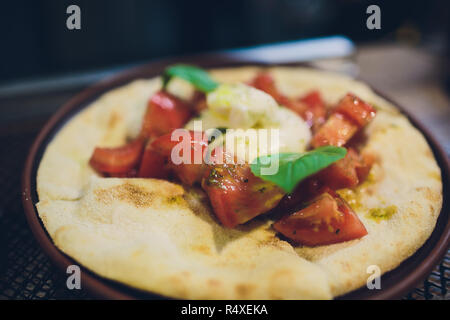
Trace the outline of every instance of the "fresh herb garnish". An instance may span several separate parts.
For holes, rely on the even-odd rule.
[[[211,91],[215,89],[219,84],[210,77],[208,73],[204,70],[195,66],[178,64],[180,65],[174,65],[167,68],[165,70],[162,77],[163,81],[163,88],[165,89],[170,81],[174,77],[178,77],[183,79],[189,82],[197,89],[201,91],[206,93]]]
[[[259,157],[252,162],[251,167],[251,172],[264,180],[269,181],[277,185],[290,194],[300,182],[307,177],[310,176],[327,167],[333,163],[345,157],[347,150],[341,147],[327,146],[323,146],[308,152],[302,153],[282,153],[263,156]],[[273,174],[263,174],[267,169],[273,167],[273,161],[278,161],[278,170]]]

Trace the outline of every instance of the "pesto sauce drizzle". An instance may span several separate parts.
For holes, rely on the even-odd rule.
[[[369,210],[368,217],[378,222],[382,220],[386,220],[391,218],[394,214],[396,214],[398,210],[397,206],[393,205],[392,205],[382,208],[373,208]]]

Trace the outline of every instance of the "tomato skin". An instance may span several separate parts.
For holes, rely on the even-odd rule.
[[[319,106],[324,106],[324,104],[323,100],[319,91],[315,90],[311,91],[301,98],[299,100],[305,103],[310,107]]]
[[[334,190],[337,190],[343,188],[353,188],[365,181],[375,161],[375,157],[370,154],[359,155],[354,149],[348,148],[346,156],[330,166],[322,170],[314,176],[322,186],[326,186]]]
[[[291,109],[297,113],[302,117],[307,109],[307,105],[303,102],[297,101],[290,99],[281,93],[280,93],[275,84],[273,77],[267,72],[264,72],[259,74],[255,77],[251,83],[251,85],[258,89],[263,91],[272,96],[276,100],[278,104],[282,105]]]
[[[357,124],[361,128],[368,124],[376,115],[376,110],[370,105],[351,93],[348,93],[345,97],[341,99],[337,106],[332,112],[340,113],[346,116]]]
[[[104,174],[109,177],[124,178],[133,178],[137,177],[138,173],[137,169],[135,168],[132,169],[124,173],[116,173]]]
[[[314,122],[314,116],[313,112],[309,109],[308,105],[301,101],[297,100],[293,100],[286,98],[287,99],[283,102],[285,103],[279,103],[290,109],[296,113],[300,116],[307,122],[309,126],[312,126]]]
[[[165,157],[170,156],[172,148],[177,144],[180,142],[176,141],[172,141],[171,137],[172,133],[167,133],[156,138],[151,142],[150,147],[154,150],[162,155],[167,156]]]
[[[350,139],[358,130],[358,126],[344,116],[338,113],[333,113],[328,119],[318,130],[313,137],[311,144],[313,148],[315,148],[326,145],[341,146],[345,145]]]
[[[365,181],[375,160],[374,156],[370,154],[359,155],[354,149],[349,148],[345,157],[328,167],[320,171],[316,174],[302,181],[294,190],[291,194],[288,194],[282,199],[277,207],[278,211],[283,212],[291,210],[300,207],[302,203],[309,201],[326,191],[337,190],[343,188],[352,188]]]
[[[315,148],[326,145],[343,146],[361,129],[366,125],[375,117],[376,113],[375,109],[373,107],[349,92],[345,97],[340,100],[338,104],[333,110],[330,116],[324,124],[316,132],[310,144]]]
[[[153,95],[149,101],[146,114],[145,115],[140,135],[146,138],[159,136],[170,132],[174,129],[183,127],[192,116],[192,112],[188,104],[187,104],[180,99],[169,93],[164,91],[159,91]]]
[[[261,72],[263,73],[260,73],[252,80],[251,85],[256,88],[265,92],[270,95],[280,104],[285,105],[286,103],[289,99],[280,93],[276,87],[275,84],[274,80],[270,74],[266,72]]]
[[[263,91],[272,96],[276,100],[278,104],[282,105],[294,111],[303,118],[311,125],[312,121],[313,113],[308,111],[308,104],[300,100],[290,99],[281,93],[279,91],[276,87],[275,82],[272,76],[268,72],[264,72],[259,74],[255,77],[251,83],[251,85],[258,89]]]
[[[307,207],[283,218],[273,225],[276,230],[288,238],[300,244],[311,246],[325,245],[347,241],[360,238],[366,235],[367,231],[362,223],[345,201],[332,191],[329,190],[316,198],[309,203]]]
[[[173,140],[172,137],[173,131],[157,138],[152,141],[151,146],[154,150],[160,153],[165,156],[170,157],[172,152],[173,148],[180,143],[187,143],[191,145],[186,147],[186,149],[192,150],[191,157],[191,162],[194,162],[194,157],[195,151],[202,152],[202,154],[208,145],[208,140],[206,136],[203,132],[199,132],[189,131],[189,135],[190,137],[188,141],[182,137],[178,140]]]
[[[189,131],[189,141],[183,138],[179,141],[172,141],[172,133],[166,134],[155,139],[151,144],[152,149],[164,157],[169,164],[168,169],[174,173],[183,184],[192,185],[202,180],[205,171],[207,167],[203,160],[203,156],[208,146],[208,141],[206,135],[202,132]],[[189,144],[184,148],[190,151],[190,163],[182,163],[176,164],[171,160],[172,153],[172,149],[180,143],[185,143]],[[201,155],[201,163],[195,163],[196,153],[198,159]],[[182,149],[179,155],[183,157],[183,151]]]
[[[348,149],[346,156],[342,159],[334,163],[330,166],[324,169],[317,173],[315,177],[325,185],[330,188],[334,190],[345,188],[352,188],[358,185],[360,181],[356,169],[360,162],[359,156],[354,149]]]
[[[182,164],[177,166],[174,170],[175,174],[178,176],[182,183],[188,185],[192,186],[196,183],[201,183],[204,173],[207,169],[206,165],[200,164]]]
[[[312,127],[315,132],[325,121],[327,111],[325,104],[319,91],[313,90],[304,96],[300,98],[300,102],[305,103],[308,107],[302,116]]]
[[[102,148],[96,147],[88,163],[97,171],[101,173],[113,174],[124,174],[130,172],[139,162],[144,145],[144,139],[138,138],[124,146],[113,148]]]
[[[246,222],[261,214],[265,213],[276,206],[284,195],[283,191],[275,185],[264,181],[254,175],[248,165],[233,165],[226,164],[212,166],[207,172],[202,182],[202,187],[208,195],[211,205],[216,216],[223,225],[228,228],[232,228],[238,225]]]
[[[360,160],[356,167],[356,171],[360,183],[365,181],[367,178],[369,174],[372,167],[376,160],[375,156],[371,154],[363,154],[360,156]]]
[[[280,202],[277,207],[278,211],[283,212],[290,211],[299,207],[303,203],[314,198],[324,191],[324,187],[323,183],[313,176],[312,176],[302,181],[294,190],[291,194],[286,194]]]
[[[206,191],[210,202],[216,217],[221,223],[224,227],[229,228],[233,228],[239,224],[238,218],[237,220],[237,215],[233,214],[233,210],[232,206],[228,201],[229,194],[224,192],[217,188],[208,188],[203,187]]]
[[[136,176],[143,178],[156,178],[163,179],[167,178],[169,173],[166,164],[166,157],[161,154],[153,149],[150,142],[148,142],[144,151],[138,172]]]
[[[294,111],[299,115],[315,130],[322,124],[325,122],[326,112],[326,106],[318,90],[311,91],[304,96],[298,99],[291,99],[280,93],[276,86],[273,77],[268,73],[264,72],[257,75],[250,84],[256,88],[265,92],[272,96],[276,100],[278,104],[282,105]]]

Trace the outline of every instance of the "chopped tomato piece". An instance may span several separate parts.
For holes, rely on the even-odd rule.
[[[137,172],[136,168],[134,168],[124,173],[115,173],[105,174],[106,176],[120,178],[133,178],[137,177],[138,172]]]
[[[351,188],[357,186],[359,182],[359,180],[356,168],[360,165],[360,161],[359,156],[354,149],[348,149],[345,157],[326,168],[317,173],[316,176],[323,184],[329,187],[334,190],[345,188]]]
[[[364,182],[367,178],[374,163],[375,163],[376,157],[371,154],[362,154],[362,156],[360,156],[360,158],[359,162],[356,167],[356,171],[360,183]]]
[[[216,216],[225,227],[231,228],[246,222],[259,215],[268,211],[276,206],[284,195],[283,191],[278,187],[257,177],[252,173],[249,165],[241,165],[226,164],[212,166],[205,177],[202,182],[202,186],[208,195],[211,205]]]
[[[138,177],[147,178],[158,178],[163,179],[168,177],[168,170],[166,166],[166,157],[156,151],[152,147],[150,142],[148,142],[144,151],[138,173],[137,172]]]
[[[201,180],[207,167],[204,161],[205,152],[208,146],[208,140],[206,136],[203,132],[199,132],[189,131],[189,137],[188,139],[181,137],[180,141],[172,141],[172,133],[166,134],[154,140],[151,145],[154,150],[168,159],[169,167],[175,174],[179,178],[181,182],[188,185],[192,185],[197,182],[201,182]],[[172,150],[177,145],[181,146],[179,150],[175,150],[176,154],[180,159],[172,159]],[[185,156],[184,153],[185,150],[189,150],[189,155]],[[186,145],[179,145],[180,143]]]
[[[149,101],[147,109],[142,126],[141,135],[146,138],[151,137],[156,137],[168,133],[174,129],[183,127],[191,117],[192,113],[191,109],[185,102],[165,91],[159,91],[153,95]]]
[[[317,105],[323,106],[324,104],[323,100],[319,91],[315,90],[313,90],[301,98],[300,99],[301,101],[305,103],[310,107],[319,106]]]
[[[342,98],[324,125],[321,126],[314,136],[311,143],[312,147],[317,147],[327,145],[343,146],[352,138],[357,131],[369,123],[374,118],[376,113],[374,108],[349,92],[343,99]]]
[[[258,89],[263,91],[272,96],[279,104],[286,105],[286,103],[289,99],[285,96],[281,94],[278,90],[275,85],[274,79],[272,77],[269,73],[263,72],[264,73],[259,73],[253,80],[251,84],[253,86]]]
[[[317,180],[320,185],[328,187],[334,190],[345,188],[352,188],[365,181],[375,160],[374,156],[367,154],[361,156],[353,149],[349,148],[345,157],[317,173],[313,178]]]
[[[256,88],[265,92],[272,96],[278,103],[292,110],[302,117],[308,124],[314,128],[316,128],[325,122],[326,108],[319,92],[317,91],[312,91],[303,97],[297,100],[288,98],[277,90],[273,77],[268,73],[259,73],[253,80],[251,84]]]
[[[305,95],[304,97],[300,98],[300,102],[302,102],[308,106],[307,111],[304,112],[303,117],[313,128],[314,131],[318,129],[325,121],[327,110],[324,102],[321,96],[319,91],[315,90]]]
[[[127,145],[115,148],[102,148],[96,147],[89,162],[92,167],[99,172],[110,174],[117,174],[130,172],[139,163],[144,145],[144,141],[141,137],[127,144]]]
[[[314,148],[327,145],[341,146],[345,145],[350,138],[357,132],[358,126],[341,114],[337,113],[333,113],[328,119],[318,130],[313,137],[311,144]]]
[[[251,84],[254,87],[267,93],[273,97],[277,102],[279,104],[289,108],[307,120],[308,116],[312,119],[312,113],[308,113],[308,104],[304,102],[290,99],[281,93],[277,90],[273,77],[268,73],[259,73],[253,80]]]
[[[323,183],[317,179],[315,175],[304,180],[295,188],[293,192],[284,196],[277,207],[280,212],[297,208],[303,203],[314,198],[318,195],[323,192]]]
[[[196,183],[201,183],[202,179],[207,171],[208,165],[204,161],[200,164],[195,163],[191,164],[178,164],[180,165],[171,164],[170,166],[182,183],[189,185],[192,185]],[[217,148],[211,151],[210,159],[211,163],[214,163],[220,159],[220,157],[224,157],[223,151],[221,148]]]
[[[190,155],[191,163],[193,163],[196,157],[200,157],[203,153],[205,149],[208,145],[208,140],[206,136],[203,132],[199,132],[189,131],[189,137],[180,135],[178,140],[172,138],[173,132],[168,133],[161,136],[155,139],[151,144],[152,148],[163,155],[169,157],[171,156],[172,150],[173,148],[181,143],[185,144],[187,145],[179,145],[184,148],[181,148],[180,157],[184,157],[183,150],[189,150],[191,154]]]
[[[290,215],[286,216],[274,224],[274,228],[288,238],[300,244],[311,246],[325,245],[347,241],[360,238],[366,235],[367,231],[362,223],[346,202],[331,190],[322,194],[309,203],[305,208]]]
[[[285,106],[293,111],[303,118],[308,124],[308,125],[312,126],[314,122],[314,115],[306,103],[303,102],[298,100],[293,100],[286,98],[284,102],[285,103],[280,103],[280,104]]]
[[[179,143],[178,141],[172,141],[172,133],[168,133],[154,139],[151,143],[151,145],[152,149],[161,154],[168,157],[171,155],[171,151],[173,147]]]
[[[170,162],[169,167],[183,184],[193,186],[196,182],[200,183],[207,167],[203,164],[183,164],[175,165]]]
[[[376,115],[376,110],[369,104],[365,102],[353,94],[349,93],[341,100],[333,111],[333,112],[340,113],[346,116],[357,124],[361,128],[368,124]]]

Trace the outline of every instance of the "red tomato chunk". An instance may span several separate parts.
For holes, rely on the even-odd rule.
[[[115,148],[95,148],[94,152],[89,162],[92,167],[100,173],[113,174],[124,174],[132,170],[139,162],[144,145],[144,141],[141,137],[127,144],[127,145]]]
[[[285,106],[295,112],[303,118],[314,130],[323,123],[326,115],[326,108],[319,91],[312,91],[303,97],[296,99],[291,99],[279,92],[272,77],[269,73],[260,73],[255,77],[251,83],[252,86],[269,94],[276,100],[278,104]]]
[[[343,114],[353,121],[361,128],[368,124],[375,116],[376,112],[374,108],[353,94],[348,93],[339,103],[334,110],[334,112]]]
[[[259,215],[268,211],[276,206],[284,195],[284,192],[278,187],[255,176],[248,165],[233,165],[225,164],[221,165],[212,166],[203,180],[202,186],[208,195],[212,206],[216,216],[225,227],[231,228],[248,221]]]
[[[161,154],[155,150],[152,146],[150,142],[148,142],[146,147],[144,151],[140,166],[138,173],[138,177],[147,178],[158,178],[163,179],[167,178],[169,174],[169,170],[167,169],[166,162],[166,157]]]
[[[374,108],[354,95],[349,93],[343,98],[333,110],[332,113],[325,123],[318,130],[315,134],[311,142],[312,147],[315,148],[326,145],[343,146],[361,129],[371,121],[375,116],[376,112]]]
[[[183,127],[192,116],[192,112],[190,106],[178,98],[165,91],[159,91],[153,95],[149,101],[142,128],[141,135],[146,138],[159,136],[170,132],[174,129]]]
[[[329,190],[311,201],[305,208],[290,215],[286,216],[274,224],[274,228],[279,232],[288,238],[300,244],[311,246],[326,245],[360,238],[366,235],[367,231],[362,223],[346,202],[337,195],[333,191]]]

